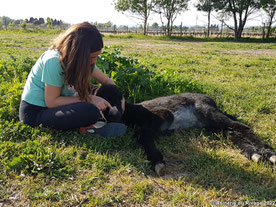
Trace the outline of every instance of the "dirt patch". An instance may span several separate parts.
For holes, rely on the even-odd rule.
[[[165,179],[175,179],[187,177],[189,177],[192,175],[188,172],[186,163],[185,165],[185,160],[181,160],[172,158],[167,158],[163,160],[166,162],[166,166],[161,172],[161,177]]]
[[[257,50],[231,50],[227,51],[227,53],[232,54],[251,55],[256,56],[263,56],[276,57],[276,50],[270,49],[259,49]]]

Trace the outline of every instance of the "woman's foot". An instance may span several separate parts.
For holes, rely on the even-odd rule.
[[[108,123],[102,122],[98,122],[88,127],[82,127],[80,128],[80,132],[81,134],[90,133],[104,137],[115,137],[120,136],[125,134],[127,130],[127,126],[121,123],[112,122]]]

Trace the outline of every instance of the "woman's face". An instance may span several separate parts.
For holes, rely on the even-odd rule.
[[[100,50],[92,53],[90,53],[91,65],[93,64],[93,65],[97,63],[97,59],[98,55],[100,55],[102,51],[103,50]]]

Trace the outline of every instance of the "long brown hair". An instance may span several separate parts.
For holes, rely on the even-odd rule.
[[[81,100],[88,100],[88,95],[92,92],[92,87],[90,81],[90,76],[93,69],[95,65],[91,65],[91,61],[90,54],[91,53],[101,50],[103,47],[103,42],[102,37],[96,26],[92,25],[87,22],[76,24],[77,25],[72,26],[63,33],[58,36],[53,42],[50,49],[55,49],[59,51],[60,57],[59,61],[64,70],[64,84],[68,85],[73,86],[78,93]]]

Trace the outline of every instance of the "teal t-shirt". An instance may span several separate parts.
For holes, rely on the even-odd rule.
[[[39,106],[46,107],[45,100],[45,84],[46,84],[58,87],[62,87],[61,96],[74,96],[75,92],[74,88],[64,84],[63,68],[61,66],[59,60],[59,55],[58,51],[54,50],[49,50],[44,52],[32,68],[28,76],[24,89],[21,99],[31,104]],[[94,72],[97,68],[95,65]]]

